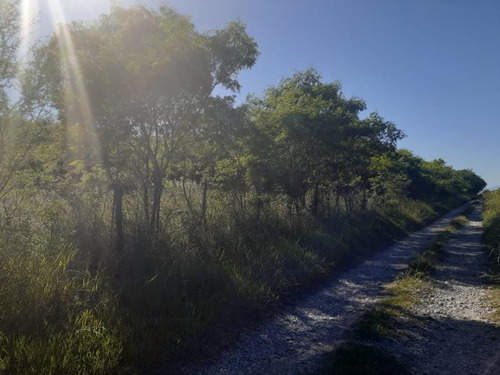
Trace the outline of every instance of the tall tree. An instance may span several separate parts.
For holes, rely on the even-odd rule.
[[[167,171],[187,142],[200,133],[204,116],[208,116],[208,111],[214,90],[219,86],[233,91],[238,89],[237,75],[240,70],[253,66],[258,53],[255,41],[247,35],[244,26],[239,23],[231,23],[224,29],[208,34],[199,34],[189,19],[167,7],[162,7],[156,11],[139,6],[128,8],[114,6],[110,14],[102,16],[98,21],[87,23],[75,23],[69,26],[69,32],[74,50],[74,59],[61,58],[61,38],[53,38],[48,47],[51,54],[59,55],[60,62],[58,94],[55,102],[60,113],[68,120],[67,111],[82,98],[68,96],[68,90],[64,90],[64,72],[68,64],[76,64],[85,90],[100,143],[100,153],[114,196],[114,217],[117,241],[116,249],[120,253],[124,247],[122,200],[127,190],[138,188],[142,197],[144,214],[149,223],[150,233],[154,235],[160,227],[160,210]]]
[[[265,142],[259,141],[260,145],[256,148],[264,164],[274,166],[270,178],[274,179],[273,183],[277,186],[289,197],[290,207],[295,206],[297,212],[306,207],[306,195],[312,187],[316,191],[312,209],[317,213],[319,202],[319,186],[328,182],[326,177],[339,172],[335,169],[344,167],[338,163],[343,163],[341,152],[348,135],[347,131],[358,118],[358,113],[365,108],[364,102],[356,98],[347,99],[342,95],[340,83],[322,83],[320,76],[313,68],[282,80],[278,86],[269,88],[262,99],[254,98],[250,105],[253,118],[261,136],[254,139],[268,138]],[[268,148],[265,153],[261,153],[263,144],[267,144]]]
[[[276,186],[289,197],[290,207],[295,205],[297,213],[306,207],[306,196],[312,196],[310,207],[314,215],[318,216],[322,192],[333,188],[338,198],[343,196],[347,210],[353,209],[353,197],[361,191],[361,208],[365,208],[369,191],[370,160],[373,156],[395,152],[397,141],[403,137],[403,133],[392,124],[373,112],[367,119],[360,119],[360,112],[365,109],[364,101],[357,98],[344,98],[339,82],[323,83],[319,74],[312,68],[282,80],[278,86],[268,89],[263,98],[253,98],[250,102],[252,118],[260,135],[252,138],[257,142],[253,150],[254,166],[263,170],[263,166],[273,166],[268,176],[272,185]],[[254,173],[256,182],[263,177]]]
[[[0,111],[5,111],[7,103],[7,95],[6,91],[16,71],[16,54],[19,43],[18,34],[19,36],[19,14],[17,2],[12,0],[0,0],[0,107]],[[0,116],[5,114],[4,112],[0,112]]]
[[[10,127],[11,122],[14,121],[9,103],[7,90],[11,84],[16,72],[16,54],[19,43],[19,14],[17,1],[12,0],[0,0],[0,194],[6,189],[15,168],[13,161],[18,157],[10,157],[9,152],[9,148],[15,149]]]

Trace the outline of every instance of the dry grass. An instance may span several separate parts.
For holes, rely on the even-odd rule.
[[[495,286],[497,287],[492,288],[488,296],[488,301],[490,306],[496,310],[491,314],[491,318],[499,325],[500,325],[500,286]]]

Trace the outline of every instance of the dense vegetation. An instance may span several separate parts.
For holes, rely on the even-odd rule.
[[[440,159],[429,162],[396,147],[404,132],[375,112],[364,118],[365,102],[358,98],[345,98],[338,82],[324,82],[314,69],[299,72],[238,106],[234,98],[239,89],[238,73],[255,65],[259,47],[240,22],[229,23],[225,28],[205,34],[198,33],[188,18],[166,7],[155,10],[116,7],[96,21],[63,25],[50,40],[38,44],[24,65],[15,61],[18,44],[18,12],[15,3],[0,1],[0,371],[15,374],[90,374],[119,373],[152,361],[166,359],[220,319],[258,311],[279,298],[315,281],[335,266],[427,222],[441,212],[468,200],[484,187],[484,181],[470,170],[455,170]],[[12,84],[19,84],[19,101],[8,100],[7,89]]]
[[[483,241],[487,247],[491,260],[492,272],[492,276],[499,278],[500,272],[500,189],[493,191],[485,191],[483,194],[484,201],[483,220],[484,230],[483,237]]]
[[[484,231],[482,240],[488,253],[490,262],[489,263],[490,266],[489,275],[496,287],[491,289],[489,297],[491,305],[495,310],[492,316],[497,322],[500,322],[500,189],[492,191],[487,191],[482,194],[484,199],[483,220]]]

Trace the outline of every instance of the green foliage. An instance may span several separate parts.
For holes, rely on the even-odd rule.
[[[266,174],[260,176],[254,172],[250,175],[255,176],[254,185],[267,180],[266,186],[285,193],[298,209],[305,209],[306,196],[314,188],[313,211],[317,217],[321,198],[319,190],[334,191],[338,199],[343,198],[349,210],[353,208],[353,197],[358,189],[364,193],[362,205],[366,209],[366,197],[369,162],[371,157],[393,152],[397,141],[403,137],[403,133],[391,123],[384,120],[376,113],[372,113],[367,119],[359,120],[359,113],[366,108],[364,101],[357,98],[346,99],[341,92],[341,87],[338,82],[322,83],[319,75],[313,68],[282,80],[278,86],[269,88],[262,99],[252,98],[249,105],[251,117],[256,126],[250,149],[254,167],[261,171],[265,170]]]
[[[3,349],[0,359],[0,370],[10,374],[77,374],[81,375],[88,374],[109,374],[111,369],[116,369],[122,353],[122,345],[120,340],[117,336],[117,331],[105,327],[102,321],[93,316],[89,310],[83,312],[68,324],[71,328],[67,327],[65,332],[56,332],[45,338],[35,337],[31,335],[17,335],[7,336],[0,334],[0,345]]]
[[[19,42],[18,36],[19,28],[19,11],[17,1],[13,0],[0,0],[0,119],[7,114],[7,96],[5,91],[14,75],[16,67],[16,55]]]
[[[72,237],[67,221],[67,206],[58,199],[54,200],[54,195],[41,193],[37,196],[31,196],[34,207],[31,203],[16,207],[16,215],[10,218],[2,217],[2,241],[0,245],[1,268],[0,293],[2,297],[0,304],[0,369],[10,374],[72,374],[107,373],[118,365],[123,346],[116,320],[116,302],[107,294],[104,281],[101,276],[92,276],[88,271],[75,269],[80,262],[69,241]]]
[[[500,282],[500,190],[493,191],[487,191],[483,193],[484,204],[483,211],[483,224],[484,230],[482,240],[490,259],[490,270],[489,275],[492,281],[496,284],[489,293],[488,299],[491,306],[494,310],[491,317],[496,321],[500,323],[500,288],[498,285]]]
[[[486,246],[491,260],[491,264],[493,268],[492,273],[493,276],[500,274],[500,198],[500,190],[493,191],[487,191],[483,193],[484,202],[483,217],[483,225],[484,229],[483,236],[483,242]]]
[[[65,25],[66,30],[37,45],[19,79],[23,91],[16,111],[6,103],[3,93],[12,77],[17,39],[17,9],[10,1],[0,1],[0,151],[0,371],[16,374],[85,374],[128,373],[143,365],[167,360],[191,344],[223,318],[227,326],[259,313],[286,295],[303,290],[335,268],[354,261],[432,220],[440,213],[470,198],[485,186],[483,181],[471,171],[455,171],[441,160],[428,162],[396,147],[404,133],[375,113],[361,117],[366,105],[362,99],[344,97],[339,82],[322,82],[319,73],[312,69],[297,73],[238,107],[232,94],[239,90],[238,73],[253,66],[258,55],[257,44],[240,22],[232,22],[222,29],[205,34],[198,33],[189,18],[169,8],[116,7],[95,21]]]

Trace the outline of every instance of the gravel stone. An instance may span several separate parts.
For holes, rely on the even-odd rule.
[[[423,297],[423,302],[411,309],[412,319],[399,322],[398,329],[402,336],[396,341],[386,340],[376,345],[403,359],[416,374],[451,374],[455,375],[500,374],[500,328],[489,319],[493,309],[487,305],[487,295],[489,286],[484,283],[486,279],[482,277],[487,269],[487,257],[481,246],[482,223],[481,214],[481,206],[477,205],[474,211],[469,217],[470,221],[446,247],[446,257],[437,267],[431,278],[431,288]]]

